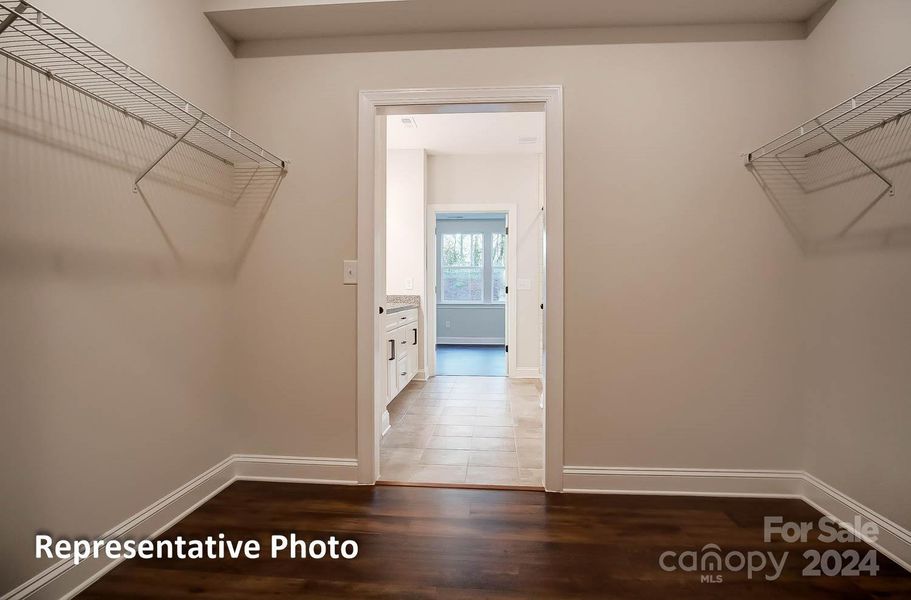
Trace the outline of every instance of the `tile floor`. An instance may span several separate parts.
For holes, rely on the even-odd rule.
[[[535,486],[543,486],[543,411],[540,406],[540,380],[512,380],[496,377],[470,377],[438,376],[426,382],[413,381],[389,406],[391,428],[381,442],[380,480],[388,481],[434,483],[460,483]]]

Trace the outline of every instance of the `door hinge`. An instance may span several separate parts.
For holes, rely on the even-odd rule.
[[[509,292],[509,290],[508,286],[505,286],[505,293],[508,294]]]
[[[509,350],[509,346],[507,344],[505,347],[505,350],[508,354]]]
[[[509,233],[509,229],[508,225],[505,229],[505,234],[508,235]]]

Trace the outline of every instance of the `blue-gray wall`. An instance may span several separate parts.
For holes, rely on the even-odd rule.
[[[437,314],[437,344],[454,343],[488,343],[505,344],[505,305],[453,305],[439,304]]]

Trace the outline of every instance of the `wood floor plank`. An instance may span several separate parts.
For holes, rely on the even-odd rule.
[[[124,562],[82,593],[83,599],[138,598],[195,598],[226,600],[246,598],[659,598],[833,598],[911,597],[911,574],[879,554],[880,574],[875,577],[804,577],[802,552],[810,548],[866,551],[868,547],[859,543],[826,544],[812,539],[805,543],[763,542],[763,517],[776,514],[793,521],[815,521],[822,515],[800,500],[729,498],[551,494],[535,491],[458,489],[384,486],[365,487],[253,482],[235,482],[160,537],[202,538],[223,533],[230,539],[258,539],[264,555],[256,560],[135,560]],[[779,580],[771,582],[742,573],[724,573],[723,583],[700,583],[699,573],[661,570],[657,562],[662,551],[698,550],[710,542],[729,550],[789,552],[791,556]],[[359,544],[359,556],[355,560],[272,559],[268,557],[270,535],[293,532],[305,539],[350,538]]]

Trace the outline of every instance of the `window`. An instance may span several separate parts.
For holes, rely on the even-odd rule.
[[[506,303],[506,263],[505,259],[506,255],[506,234],[494,233],[491,236],[491,302],[498,303]]]
[[[481,303],[484,298],[484,235],[480,233],[444,233],[441,238],[441,302],[464,303]]]
[[[438,302],[446,304],[506,304],[507,236],[503,228],[505,224],[503,220],[481,219],[469,221],[457,221],[453,219],[438,220],[438,261],[437,268]]]

